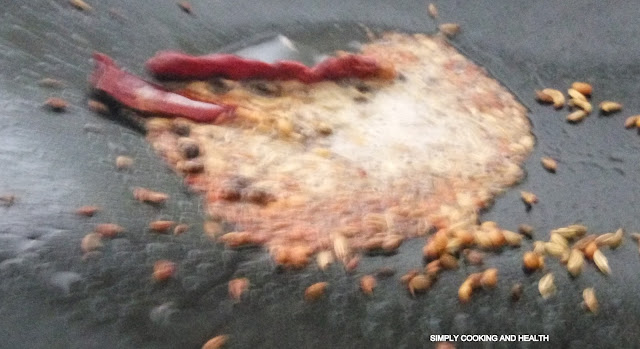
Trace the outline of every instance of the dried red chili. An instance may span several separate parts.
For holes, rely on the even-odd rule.
[[[235,107],[193,100],[179,94],[168,91],[157,85],[147,82],[136,76],[126,72],[119,68],[110,57],[101,53],[95,53],[93,57],[96,63],[96,67],[90,79],[93,88],[109,95],[127,107],[143,112],[187,118],[199,122],[213,122],[224,116],[230,115]]]
[[[213,54],[201,56],[193,56],[173,51],[163,51],[158,53],[146,62],[147,69],[159,78],[186,79],[205,79],[217,76],[223,76],[232,80],[241,80],[253,78],[272,80],[298,80],[305,83],[311,83],[326,80],[334,80],[351,77],[361,79],[370,78],[393,79],[397,75],[392,65],[381,62],[375,58],[363,55],[349,54],[329,58],[313,67],[308,67],[299,62],[293,61],[279,61],[271,64],[257,60],[243,58],[232,54]]]

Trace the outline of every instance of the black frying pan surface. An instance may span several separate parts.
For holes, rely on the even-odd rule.
[[[348,0],[304,1],[192,0],[193,15],[185,14],[172,0],[144,1],[107,0],[90,2],[95,9],[87,14],[73,9],[63,0],[3,1],[0,11],[0,194],[16,194],[17,200],[12,207],[0,207],[0,348],[199,348],[210,336],[230,334],[229,348],[407,348],[432,347],[431,334],[548,334],[551,342],[456,343],[458,347],[507,348],[565,347],[570,348],[635,348],[640,331],[640,287],[638,247],[629,238],[621,248],[607,253],[613,273],[607,278],[591,267],[573,281],[558,262],[548,261],[549,268],[556,276],[558,295],[544,302],[536,291],[540,274],[525,275],[520,268],[522,251],[531,248],[530,240],[521,248],[490,256],[485,264],[501,269],[498,289],[479,293],[465,306],[457,301],[457,287],[473,267],[445,273],[429,293],[413,300],[394,278],[381,281],[374,297],[364,297],[357,288],[357,278],[381,266],[394,265],[400,274],[420,265],[421,241],[406,242],[396,256],[365,258],[355,274],[347,275],[337,266],[326,274],[312,268],[299,272],[278,272],[260,250],[229,251],[202,236],[202,204],[163,163],[130,125],[88,111],[86,76],[92,70],[91,51],[104,51],[133,72],[144,74],[142,63],[159,49],[177,49],[196,54],[214,51],[238,42],[259,41],[281,33],[316,52],[329,52],[365,38],[364,27],[431,33],[437,28],[421,1]],[[579,221],[596,233],[623,227],[630,232],[640,228],[638,213],[640,140],[637,132],[623,129],[624,118],[639,111],[640,29],[636,22],[640,6],[633,1],[536,1],[482,0],[474,1],[436,1],[443,21],[460,22],[464,31],[452,42],[506,85],[528,106],[537,144],[526,165],[527,177],[516,187],[504,193],[482,217],[513,230],[522,222],[536,226],[536,238],[545,239],[550,229]],[[566,123],[563,113],[533,102],[533,90],[545,87],[565,88],[576,79],[593,83],[595,104],[606,98],[624,103],[624,111],[611,117],[594,114],[579,126]],[[82,262],[79,240],[99,222],[116,222],[128,228],[127,234],[108,243],[100,258]],[[156,208],[134,203],[129,191],[134,185],[157,188],[173,195],[167,206]],[[190,233],[180,236],[159,236],[146,232],[147,222],[164,217],[194,225]],[[156,285],[148,279],[153,261],[162,258],[174,259],[180,267],[177,278],[165,285]],[[245,301],[234,305],[225,294],[229,278],[249,277],[253,285]],[[301,300],[305,286],[318,281],[330,281],[328,296],[310,305]],[[580,306],[582,289],[594,286],[602,307],[598,315],[587,314]],[[42,102],[53,94],[71,101],[69,112],[57,115],[42,108]],[[71,212],[85,203],[103,206],[104,210],[91,219],[80,219]],[[129,172],[115,172],[113,158],[122,154],[134,156],[137,165]],[[534,191],[541,202],[527,213],[519,199],[519,189]],[[543,171],[538,160],[545,154],[560,159],[557,175]],[[67,87],[53,91],[36,84],[46,76],[64,80]],[[518,304],[509,302],[509,288],[516,282],[524,283],[524,296]]]

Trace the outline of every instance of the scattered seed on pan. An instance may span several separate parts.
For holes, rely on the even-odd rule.
[[[169,279],[174,275],[176,270],[176,266],[173,262],[166,260],[159,260],[154,263],[153,270],[153,278],[157,281],[161,281],[159,282],[165,281]]]
[[[582,95],[586,96],[590,96],[592,92],[592,86],[585,82],[581,82],[577,81],[572,83],[571,88],[581,93]]]
[[[108,114],[109,112],[109,108],[103,103],[93,99],[89,99],[87,103],[88,106],[91,111],[101,114]]]
[[[422,293],[426,292],[431,285],[432,281],[428,276],[420,274],[422,275],[417,275],[410,280],[408,286],[409,291],[413,297],[417,293]]]
[[[64,83],[60,80],[55,79],[51,78],[44,78],[39,81],[39,85],[43,87],[50,88],[62,88],[64,87]]]
[[[556,287],[554,283],[554,277],[552,273],[549,273],[545,275],[539,280],[538,287],[539,292],[544,299],[547,299],[555,294],[556,291]]]
[[[223,228],[221,224],[216,221],[208,220],[203,223],[203,230],[206,236],[213,240],[217,239],[221,234],[223,232]]]
[[[578,224],[575,224],[555,229],[550,232],[552,234],[558,234],[567,239],[571,239],[582,236],[587,232],[587,227],[583,225]]]
[[[595,293],[594,288],[590,287],[592,288],[587,288],[583,290],[583,305],[585,309],[595,314],[596,313],[598,312],[599,306]]]
[[[169,199],[169,195],[161,192],[154,191],[144,188],[137,187],[139,188],[134,188],[133,193],[134,198],[139,201],[144,202],[156,204],[164,203]]]
[[[192,5],[187,1],[181,1],[177,3],[177,4],[181,10],[185,12],[186,13],[191,14],[192,12]]]
[[[606,275],[610,275],[611,271],[606,256],[598,249],[594,252],[593,256],[593,260],[596,265],[601,272]]]
[[[458,267],[458,259],[453,256],[449,254],[442,254],[439,259],[440,265],[443,269],[448,270],[457,269]]]
[[[82,11],[88,11],[92,9],[92,8],[89,4],[82,0],[69,0],[69,3],[75,8]]]
[[[403,241],[403,237],[399,235],[389,235],[384,238],[384,239],[381,246],[382,250],[388,253],[390,253],[396,251],[401,245]]]
[[[470,299],[472,295],[473,291],[473,288],[471,284],[472,283],[467,280],[465,280],[461,285],[458,291],[458,295],[460,303],[467,303]]]
[[[319,299],[323,296],[328,285],[328,283],[326,282],[319,282],[310,286],[305,290],[304,297],[307,301],[314,301]]]
[[[374,276],[370,275],[364,275],[360,280],[360,287],[363,293],[367,295],[372,295],[375,287],[376,287],[377,283],[376,279]]]
[[[530,192],[525,191],[521,191],[521,198],[524,203],[528,206],[530,206],[537,203],[538,201],[538,199],[536,195]]]
[[[105,223],[101,224],[98,224],[93,231],[99,234],[103,237],[110,238],[114,237],[124,232],[125,228],[117,224],[111,223]]]
[[[622,104],[621,104],[617,102],[609,101],[604,101],[600,103],[599,107],[602,112],[607,113],[613,113],[622,110]]]
[[[86,205],[88,206],[83,206],[76,209],[75,213],[78,215],[82,216],[91,217],[95,215],[100,209],[100,207],[96,206]]]
[[[569,88],[567,91],[568,95],[573,99],[585,101],[587,101],[587,100],[586,96],[577,90],[573,88]]]
[[[174,221],[166,220],[159,220],[155,221],[152,221],[149,225],[150,230],[151,230],[158,233],[166,233],[175,223]]]
[[[560,245],[566,248],[569,246],[569,242],[568,241],[565,237],[560,234],[556,233],[552,233],[551,232],[549,241]]]
[[[587,114],[587,112],[583,110],[576,110],[568,115],[567,117],[567,121],[571,123],[578,123],[582,121],[586,118]]]
[[[518,232],[523,235],[530,239],[533,237],[534,228],[530,225],[526,224],[520,224],[518,227]]]
[[[410,280],[419,274],[419,272],[417,269],[414,269],[410,270],[401,277],[400,280],[403,283],[408,284]]]
[[[603,234],[595,238],[595,243],[599,246],[607,246],[612,249],[614,249],[620,246],[623,240],[624,232],[622,228],[620,228],[614,233],[609,233]]]
[[[318,266],[323,271],[327,269],[330,264],[334,261],[333,253],[330,251],[324,250],[326,251],[322,251],[317,254],[316,259]]]
[[[17,197],[15,195],[11,194],[8,194],[0,196],[0,203],[2,203],[2,205],[6,207],[10,207],[13,206],[16,201]]]
[[[519,283],[517,283],[512,286],[510,293],[511,300],[515,302],[521,299],[523,292],[523,285]]]
[[[175,226],[174,231],[173,230],[174,235],[180,235],[188,231],[189,229],[189,225],[187,224],[179,224]]]
[[[555,109],[561,109],[564,105],[566,100],[564,95],[561,91],[554,89],[548,88],[536,92],[537,97],[540,102],[547,103],[552,103]]]
[[[498,277],[498,269],[494,268],[491,268],[484,271],[480,280],[480,284],[485,288],[493,288],[497,285]]]
[[[532,251],[529,251],[524,253],[523,258],[523,265],[526,270],[531,272],[541,268],[541,264],[542,256],[537,253]]]
[[[134,163],[134,159],[130,157],[126,156],[118,156],[115,161],[116,167],[118,170],[122,170],[131,168],[132,167]]]
[[[50,97],[45,101],[45,105],[51,110],[57,112],[64,112],[68,108],[69,104],[67,101],[61,98],[57,97]]]
[[[569,273],[574,277],[576,277],[581,274],[584,264],[584,254],[579,250],[574,248],[570,251],[569,256],[567,263],[567,268]]]
[[[572,98],[569,102],[569,106],[574,107],[576,107],[582,110],[587,114],[589,114],[593,111],[593,107],[590,102],[586,101],[588,100]]]
[[[541,163],[544,169],[552,173],[555,173],[557,169],[557,161],[550,157],[542,157],[541,159]]]
[[[533,244],[533,252],[534,252],[542,256],[546,254],[545,242],[543,241],[534,241]]]
[[[514,247],[516,247],[520,246],[523,238],[523,236],[514,232],[507,230],[502,230],[502,233],[506,241],[507,245]]]
[[[625,119],[624,126],[626,129],[637,127],[638,120],[640,117],[640,115],[632,115],[634,116],[629,116],[629,117]]]
[[[593,261],[595,252],[598,250],[598,247],[594,240],[586,244],[583,251],[586,258],[587,258]]]
[[[249,279],[245,278],[237,278],[229,281],[228,286],[228,293],[231,298],[236,301],[240,301],[243,293],[248,289],[250,284]]]
[[[433,3],[429,3],[428,6],[428,12],[429,16],[435,19],[438,18],[438,10],[435,4]]]
[[[204,344],[201,349],[219,349],[223,347],[226,343],[228,340],[228,336],[226,335],[220,335],[211,339]]]
[[[457,35],[460,32],[461,28],[459,24],[455,23],[442,23],[439,27],[439,31],[443,34],[448,37],[453,37]]]
[[[87,253],[93,251],[102,247],[101,235],[97,233],[90,233],[86,235],[82,238],[81,244],[81,248],[84,253]]]

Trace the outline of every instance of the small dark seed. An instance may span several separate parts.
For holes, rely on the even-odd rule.
[[[265,205],[274,200],[273,195],[261,189],[253,188],[246,188],[242,194],[245,199],[253,203],[260,205]]]
[[[518,283],[517,283],[512,286],[510,294],[511,294],[511,300],[515,302],[519,300],[522,296],[523,292],[523,288],[522,284]]]
[[[187,142],[189,143],[185,143],[181,146],[181,150],[184,156],[188,159],[192,159],[200,155],[200,150],[198,145],[194,142]]]
[[[191,131],[190,126],[187,122],[177,119],[173,121],[172,126],[172,132],[180,136],[185,137],[189,136],[190,132]]]

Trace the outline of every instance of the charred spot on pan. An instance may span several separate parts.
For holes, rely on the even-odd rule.
[[[252,81],[248,83],[248,87],[254,92],[260,95],[271,97],[279,97],[282,93],[282,89],[280,85],[272,82],[262,81]]]

